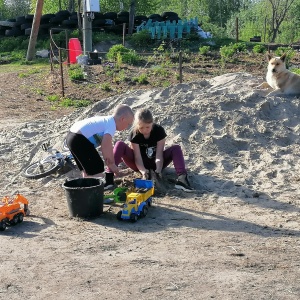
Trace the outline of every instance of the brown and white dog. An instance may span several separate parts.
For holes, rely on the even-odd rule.
[[[292,72],[287,69],[285,64],[286,54],[284,54],[280,57],[273,57],[269,54],[267,55],[268,63],[268,68],[266,77],[267,83],[264,83],[258,87],[263,88],[267,85],[275,89],[266,96],[281,95],[300,95],[300,76]]]

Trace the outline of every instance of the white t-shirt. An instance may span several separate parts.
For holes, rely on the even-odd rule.
[[[93,116],[95,117],[88,118],[77,122],[71,126],[70,131],[74,133],[79,133],[86,137],[89,141],[93,143],[95,147],[96,147],[100,146],[103,138],[104,134],[109,134],[113,137],[116,131],[116,124],[114,119],[113,116]]]

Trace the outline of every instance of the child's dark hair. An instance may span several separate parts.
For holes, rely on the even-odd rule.
[[[136,110],[134,121],[133,127],[135,131],[138,131],[138,123],[141,122],[148,124],[153,123],[153,116],[150,110],[145,108],[141,109],[140,108],[137,112]]]

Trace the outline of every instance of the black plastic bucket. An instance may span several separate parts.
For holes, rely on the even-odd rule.
[[[96,217],[103,213],[103,203],[104,185],[102,179],[90,178],[79,178],[75,179],[69,180],[62,185],[65,190],[68,206],[71,217],[78,217],[87,218]]]

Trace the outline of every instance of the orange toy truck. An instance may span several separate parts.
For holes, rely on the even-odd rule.
[[[0,203],[0,231],[4,231],[6,229],[7,225],[16,225],[17,223],[21,223],[23,220],[24,216],[29,215],[28,202],[28,200],[22,195],[17,192],[15,196],[12,199],[8,196],[3,197],[1,202]]]

